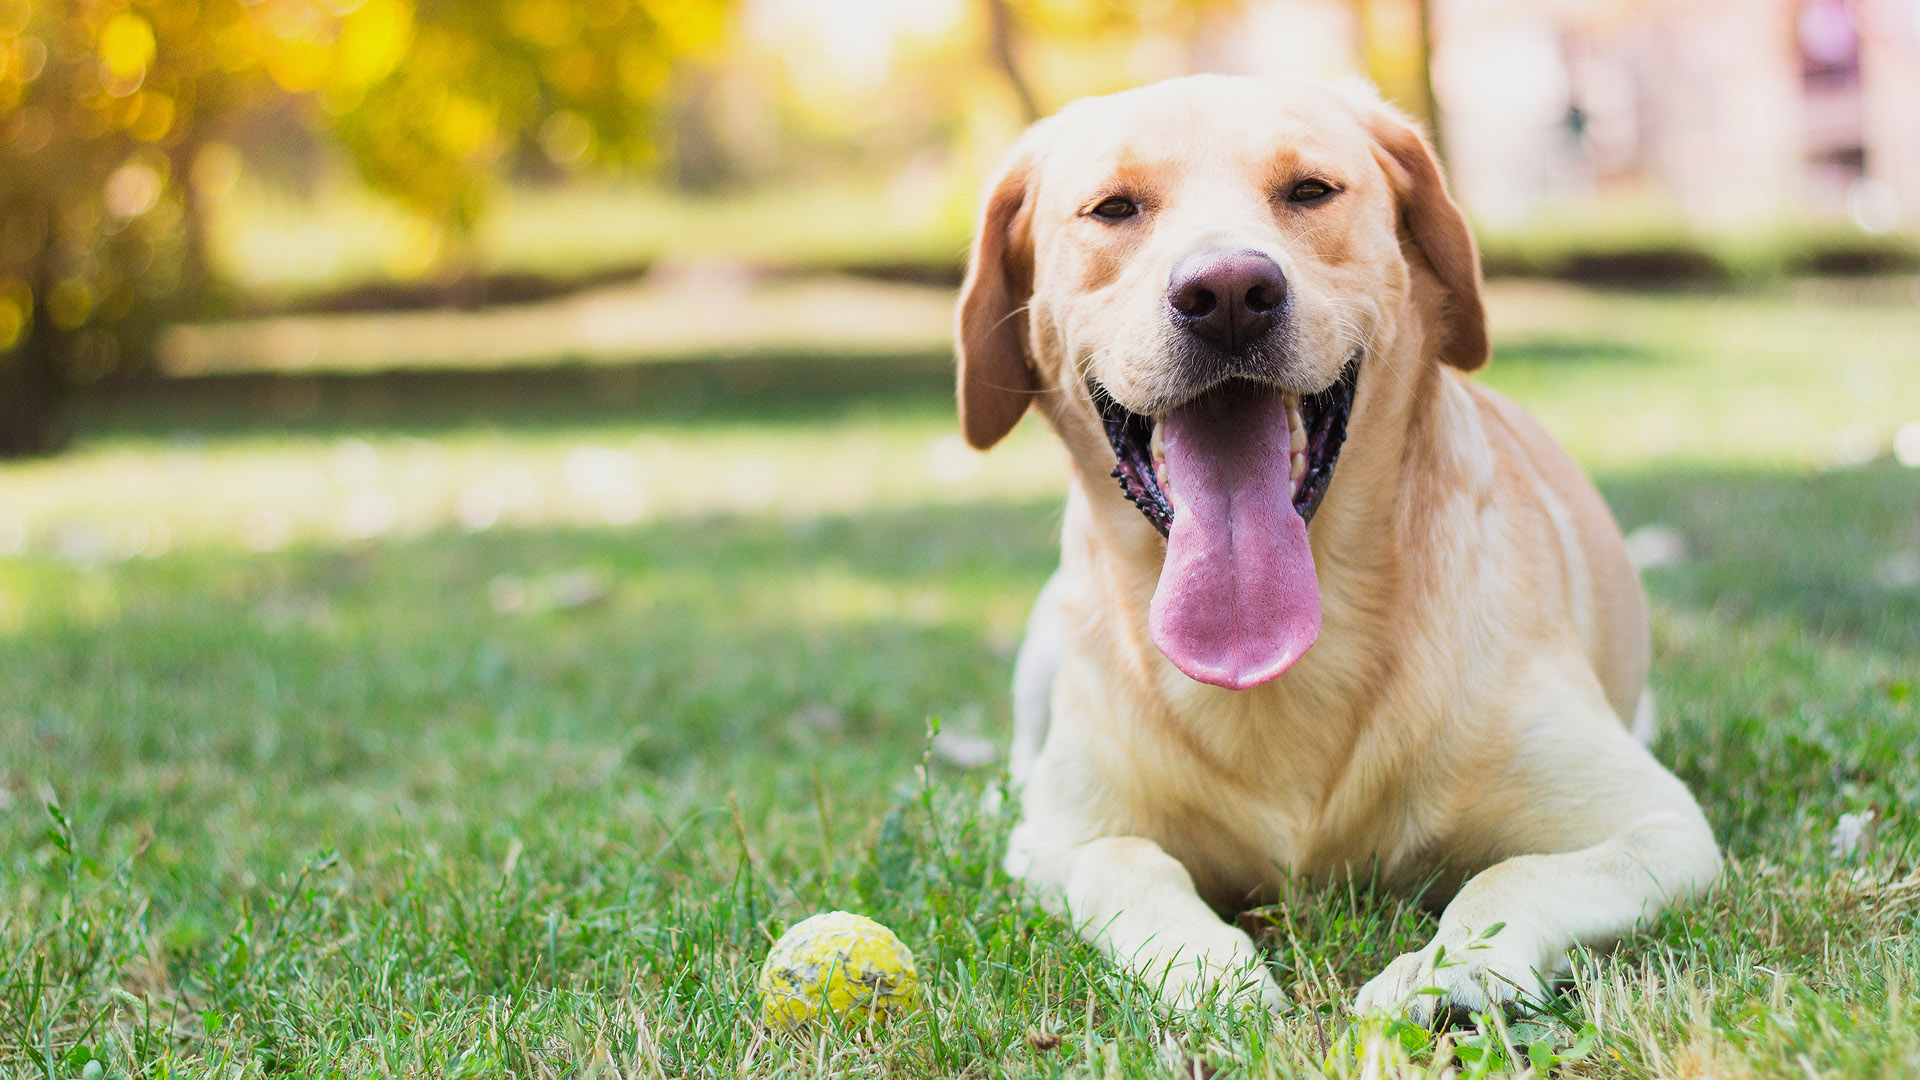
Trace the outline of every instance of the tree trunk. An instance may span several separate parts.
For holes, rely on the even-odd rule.
[[[1416,66],[1417,89],[1422,93],[1422,112],[1435,153],[1444,162],[1446,158],[1440,106],[1432,75],[1433,37],[1432,0],[1415,0],[1417,14],[1418,44]]]
[[[200,137],[190,135],[168,150],[169,162],[175,183],[179,186],[182,199],[183,258],[180,299],[185,310],[195,315],[204,315],[212,278],[207,200],[193,180],[193,168],[204,142]]]
[[[14,349],[0,354],[0,458],[12,458],[51,453],[65,442],[57,424],[59,410],[64,400],[65,383],[60,377],[54,360],[58,333],[41,312],[36,314],[30,330]]]
[[[1041,118],[1041,112],[1036,98],[1020,64],[1017,52],[1017,32],[1008,0],[984,0],[988,18],[989,47],[994,61],[1016,96],[1026,122],[1031,123]]]
[[[1364,68],[1385,96],[1425,125],[1438,153],[1442,148],[1439,109],[1431,72],[1433,15],[1431,0],[1353,0],[1353,10],[1357,18]]]

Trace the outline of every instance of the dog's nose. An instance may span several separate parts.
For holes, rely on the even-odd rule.
[[[1286,279],[1279,265],[1272,258],[1253,250],[1213,250],[1192,253],[1179,261],[1173,269],[1167,295],[1175,323],[1202,340],[1232,353],[1270,332],[1286,294]]]

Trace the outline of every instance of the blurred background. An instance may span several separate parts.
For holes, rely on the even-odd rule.
[[[1920,0],[236,0],[0,0],[0,456],[0,553],[96,567],[202,542],[262,551],[515,527],[631,526],[654,517],[859,514],[877,507],[1052,497],[1064,482],[1058,454],[1033,426],[985,459],[966,450],[950,426],[950,315],[981,177],[1024,124],[1072,99],[1193,71],[1362,75],[1430,126],[1483,242],[1498,351],[1489,379],[1536,411],[1595,470],[1707,466],[1807,471],[1920,455]],[[1920,583],[1920,555],[1899,549],[1881,577]]]
[[[113,396],[130,409],[161,380],[252,373],[436,370],[808,352],[842,356],[938,350],[980,175],[1023,124],[1073,98],[1194,71],[1364,74],[1435,130],[1460,197],[1482,231],[1490,274],[1638,286],[1743,286],[1799,275],[1913,273],[1920,256],[1920,0],[613,0],[0,0],[0,453],[44,453],[85,431],[75,400]]]

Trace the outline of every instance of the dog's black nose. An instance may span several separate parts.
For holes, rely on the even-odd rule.
[[[1286,279],[1279,265],[1271,258],[1253,250],[1213,250],[1191,253],[1174,266],[1167,295],[1174,322],[1193,335],[1230,353],[1250,344],[1270,332],[1286,294]]]

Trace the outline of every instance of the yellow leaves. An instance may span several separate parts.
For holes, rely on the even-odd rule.
[[[620,88],[627,98],[637,101],[651,100],[665,91],[670,75],[669,66],[665,58],[656,50],[637,44],[628,44],[618,53],[617,66]]]
[[[77,330],[85,324],[94,307],[95,299],[92,287],[84,279],[69,277],[56,282],[45,301],[48,314],[55,326],[67,331]]]
[[[153,91],[142,91],[133,95],[134,111],[125,126],[128,133],[138,140],[149,143],[158,143],[172,131],[176,114],[176,106],[173,98],[166,94]]]
[[[673,53],[698,53],[714,47],[723,38],[732,5],[711,0],[647,0],[643,5],[659,33],[664,50]]]
[[[578,34],[581,19],[579,5],[565,0],[518,0],[507,8],[507,20],[514,33],[529,43],[547,48],[559,48],[573,41]]]
[[[31,22],[32,8],[30,0],[0,0],[0,37],[13,37],[25,33]]]
[[[257,6],[252,17],[257,20],[266,32],[283,41],[325,43],[331,40],[333,33],[333,20],[327,13],[306,0],[268,0]]]
[[[1115,5],[1104,0],[1027,0],[1020,8],[1020,14],[1029,25],[1049,31],[1058,32],[1067,27],[1081,31],[1110,28],[1122,18],[1122,13],[1115,9]]]
[[[591,95],[603,85],[602,65],[593,51],[583,46],[567,49],[554,55],[542,66],[550,82],[564,94],[576,98],[583,98]]]
[[[19,342],[32,317],[33,297],[32,291],[26,283],[17,277],[0,278],[0,350],[10,349]]]
[[[580,114],[570,111],[560,111],[549,117],[540,127],[538,135],[542,147],[549,159],[562,166],[573,166],[586,158],[592,148],[593,134],[590,124]]]
[[[284,15],[273,21],[274,33],[261,39],[264,64],[276,83],[291,94],[320,93],[324,109],[335,116],[361,106],[368,88],[393,74],[415,45],[414,6],[407,0],[346,0],[323,9],[308,7],[303,12],[312,19]]]
[[[344,18],[335,48],[334,79],[336,86],[359,88],[375,82],[391,73],[406,54],[413,37],[413,11],[410,5],[399,0],[367,0]]]
[[[465,95],[449,95],[434,127],[435,138],[455,159],[469,159],[477,157],[491,157],[498,150],[494,145],[497,128],[495,111],[485,103]]]
[[[44,69],[48,56],[47,46],[38,38],[33,36],[20,36],[11,41],[5,48],[5,62],[8,76],[23,83],[36,80]]]
[[[129,0],[0,0],[0,138],[7,153],[31,153],[54,142],[89,163],[86,175],[109,177],[104,188],[83,184],[57,198],[85,209],[88,229],[109,235],[137,223],[138,235],[163,242],[126,245],[96,270],[33,297],[41,318],[74,326],[107,325],[119,318],[123,288],[100,283],[158,277],[111,260],[171,259],[170,216],[182,212],[173,185],[193,181],[195,193],[224,189],[237,171],[230,148],[204,156],[189,172],[171,176],[159,148],[210,135],[198,126],[209,113],[241,116],[301,98],[314,107],[288,110],[336,140],[370,186],[395,197],[438,229],[471,227],[506,151],[525,138],[561,166],[642,161],[680,59],[719,43],[740,0]],[[422,239],[397,273],[413,271],[443,256],[439,243]],[[0,341],[27,315],[9,316],[0,292]]]
[[[343,28],[339,16],[309,0],[263,0],[248,17],[257,24],[260,32],[254,40],[261,62],[275,83],[290,94],[302,95],[328,88],[337,69],[337,38]]]
[[[267,72],[281,88],[292,94],[310,93],[325,85],[330,66],[330,50],[325,44],[309,40],[281,41],[266,57]]]
[[[108,72],[116,83],[126,86],[129,92],[140,84],[156,55],[156,41],[152,25],[141,15],[131,12],[122,12],[109,19],[101,29],[98,39],[98,52]]]
[[[1210,14],[1234,10],[1244,5],[1244,0],[1018,0],[1019,16],[1033,30],[1051,36],[1070,37],[1078,35],[1134,31],[1144,29],[1173,32],[1193,25]]]
[[[259,63],[262,52],[261,36],[257,28],[245,20],[234,20],[213,31],[208,37],[214,62],[220,70],[230,74],[236,74],[249,70]]]

